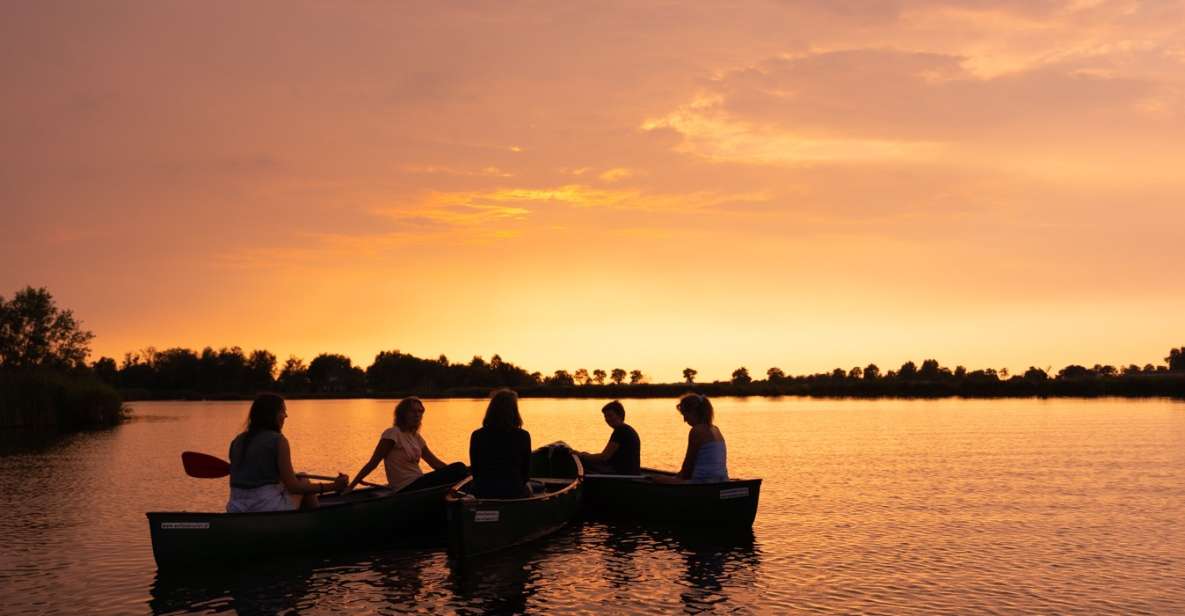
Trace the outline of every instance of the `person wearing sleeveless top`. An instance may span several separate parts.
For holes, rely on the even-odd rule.
[[[296,474],[293,469],[289,444],[281,432],[287,416],[285,402],[280,396],[273,394],[261,394],[252,402],[245,431],[236,436],[229,447],[230,469],[230,496],[225,509],[230,513],[238,513],[294,510],[315,508],[318,503],[317,495],[332,491],[342,491],[346,486],[346,477],[340,473],[334,483],[312,483]]]
[[[420,433],[425,408],[421,399],[410,397],[402,400],[395,406],[393,426],[383,432],[371,458],[359,471],[346,489],[352,489],[374,470],[380,461],[384,463],[388,486],[394,491],[405,489],[416,489],[458,482],[468,474],[468,469],[461,463],[446,464],[433,453]],[[420,467],[421,458],[434,470],[425,475]]]
[[[687,450],[679,473],[673,478],[656,478],[656,481],[669,482],[719,482],[728,480],[726,457],[726,445],[721,432],[713,423],[714,413],[710,400],[706,397],[698,394],[690,393],[683,396],[676,406],[685,422],[691,426],[689,433]]]

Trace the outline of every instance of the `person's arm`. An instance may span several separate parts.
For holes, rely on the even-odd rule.
[[[688,446],[683,463],[677,477],[685,480],[691,478],[694,468],[695,459],[703,440],[701,434],[694,427],[689,433],[688,442]]]
[[[478,436],[476,432],[471,435],[469,451],[470,467],[470,471],[474,478],[478,476],[481,466],[479,462],[479,455]]]
[[[430,450],[425,441],[422,445],[422,456],[423,458],[433,470],[439,470],[448,465],[441,460]]]
[[[583,453],[581,457],[587,460],[595,462],[603,462],[612,458],[619,448],[619,444],[611,439],[606,445],[604,449],[601,453]]]
[[[288,492],[295,494],[322,494],[328,491],[342,491],[346,486],[346,477],[339,474],[337,479],[332,483],[319,483],[315,484],[297,477],[293,469],[289,443],[285,437],[280,436],[277,443],[277,459],[278,469],[281,481]]]
[[[522,474],[524,481],[529,479],[530,475],[531,442],[531,438],[529,432],[523,431],[524,436],[523,438],[524,446],[522,449],[522,460],[521,464]]]
[[[383,439],[381,438],[377,445],[371,458],[358,472],[353,480],[349,484],[347,489],[352,489],[368,476],[377,466],[390,452],[394,446],[394,442],[389,439]]]

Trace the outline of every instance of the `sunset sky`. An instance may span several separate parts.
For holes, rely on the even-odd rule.
[[[339,351],[365,367],[381,349],[459,360],[497,354],[530,370],[638,368],[660,382],[694,366],[704,380],[727,377],[735,367],[805,373],[876,362],[884,369],[927,358],[974,368],[1158,363],[1185,335],[1185,2],[1030,0],[538,3],[54,2],[6,2],[0,21],[0,295],[44,285],[96,333],[92,358],[155,346],[268,348],[281,358]]]

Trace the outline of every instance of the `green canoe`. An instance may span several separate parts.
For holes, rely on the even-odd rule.
[[[407,492],[394,493],[386,487],[359,489],[341,496],[333,495],[321,497],[321,507],[314,510],[252,513],[147,512],[154,557],[160,570],[182,567],[195,562],[251,560],[284,556],[313,556],[334,551],[382,545],[440,545],[444,538],[444,497],[451,487],[444,485]]]
[[[606,519],[629,520],[651,523],[719,528],[750,528],[756,516],[762,479],[734,479],[723,482],[659,484],[652,479],[657,476],[673,477],[674,473],[643,468],[641,475],[614,475],[586,474],[584,492],[585,511],[589,517]]]
[[[582,491],[583,469],[578,456],[565,447],[547,446],[532,452],[531,471],[531,483],[535,494],[530,497],[510,499],[480,499],[466,492],[472,477],[455,485],[446,497],[449,556],[457,560],[492,552],[543,537],[560,529],[579,513]]]

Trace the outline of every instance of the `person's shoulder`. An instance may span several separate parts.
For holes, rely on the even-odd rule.
[[[382,433],[380,439],[383,440],[390,440],[398,442],[398,434],[399,430],[397,426],[392,426],[385,429]]]
[[[637,430],[628,424],[622,424],[621,428],[623,428],[625,432],[633,436],[637,437],[638,435]]]

